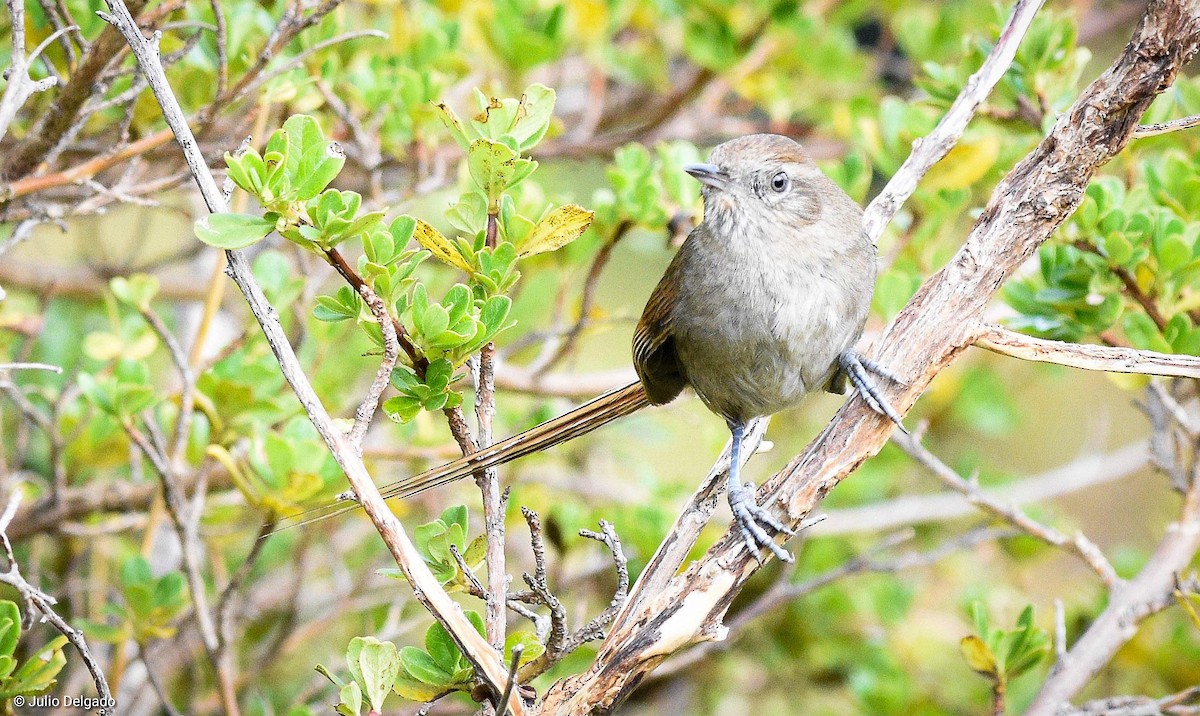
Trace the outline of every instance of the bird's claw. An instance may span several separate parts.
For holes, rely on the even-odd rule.
[[[907,385],[904,381],[887,369],[874,361],[848,349],[839,356],[839,365],[858,393],[873,411],[888,418],[904,433],[909,434],[898,413],[888,402],[869,375],[873,373],[900,385]]]
[[[764,528],[763,524],[778,532],[793,536],[797,534],[757,504],[755,497],[755,487],[753,483],[747,482],[735,489],[731,488],[728,493],[728,500],[743,540],[751,554],[762,564],[760,553],[763,547],[768,548],[780,561],[791,562],[795,559],[788,551],[774,541]]]

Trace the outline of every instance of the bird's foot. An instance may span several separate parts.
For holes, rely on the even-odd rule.
[[[788,551],[774,541],[764,528],[766,526],[778,532],[793,536],[797,534],[757,504],[754,484],[749,482],[739,485],[729,485],[727,498],[744,542],[752,555],[762,564],[760,552],[763,547],[769,548],[776,557],[785,562],[792,562],[794,558]]]
[[[838,361],[841,368],[856,390],[872,410],[888,418],[904,433],[909,434],[898,413],[881,393],[871,375],[872,373],[900,385],[907,385],[900,378],[878,363],[851,350],[847,350],[840,355]]]

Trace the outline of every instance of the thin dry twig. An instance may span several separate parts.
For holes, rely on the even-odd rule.
[[[1064,550],[1083,560],[1097,575],[1110,591],[1117,589],[1122,585],[1122,581],[1095,543],[1078,531],[1072,539],[1052,527],[1038,522],[1013,505],[1005,504],[985,493],[974,479],[963,478],[924,446],[918,434],[895,434],[891,440],[945,485],[963,496],[978,508],[1044,542]]]
[[[17,112],[32,94],[44,91],[57,84],[58,78],[52,75],[39,80],[33,80],[29,73],[29,68],[45,48],[73,28],[61,28],[42,41],[27,58],[25,54],[26,44],[24,10],[24,0],[6,0],[10,18],[11,32],[11,55],[9,68],[6,72],[7,85],[3,94],[0,98],[0,140],[4,137]]]
[[[731,617],[728,624],[729,632],[727,639],[719,642],[705,642],[673,656],[654,672],[653,678],[665,678],[684,670],[708,657],[712,653],[729,649],[753,622],[764,615],[798,599],[851,576],[868,573],[887,574],[929,567],[954,554],[974,549],[984,544],[1013,536],[1018,533],[1011,529],[984,528],[969,531],[926,551],[912,550],[887,558],[885,554],[910,540],[914,534],[913,529],[906,529],[887,537],[869,551],[825,572],[801,581],[793,581],[795,562],[784,566],[774,583],[753,601]]]
[[[1134,130],[1133,138],[1142,138],[1160,135],[1191,128],[1200,125],[1200,115],[1194,115],[1165,122],[1147,125],[1140,125]]]
[[[535,567],[534,574],[524,573],[523,578],[538,602],[549,610],[550,620],[550,629],[544,644],[545,650],[540,656],[524,666],[521,671],[521,680],[526,681],[544,672],[562,658],[568,634],[566,623],[566,609],[549,588],[545,548],[540,518],[536,512],[527,507],[522,507],[522,513],[529,527]]]
[[[912,152],[881,192],[873,199],[864,212],[864,231],[876,244],[883,230],[915,190],[921,178],[952,149],[962,136],[971,118],[1012,64],[1018,47],[1044,0],[1017,0],[1007,22],[980,68],[968,79],[963,89],[934,129],[928,135],[913,142]]]
[[[1117,651],[1137,633],[1138,624],[1148,616],[1175,603],[1175,593],[1179,573],[1191,563],[1200,548],[1200,461],[1193,466],[1191,483],[1185,494],[1178,518],[1170,525],[1149,559],[1136,576],[1126,582],[1122,588],[1112,591],[1106,608],[1089,626],[1060,661],[1061,667],[1049,675],[1026,713],[1030,716],[1052,716],[1070,707],[1069,700],[1085,686],[1108,664]]]
[[[99,697],[105,704],[115,705],[105,675],[99,664],[91,653],[82,631],[70,626],[53,608],[56,603],[55,599],[27,582],[20,572],[7,532],[8,527],[17,511],[21,498],[20,489],[14,489],[0,518],[0,539],[9,564],[8,570],[0,573],[0,581],[16,589],[27,605],[26,617],[30,618],[32,614],[28,607],[34,608],[42,614],[44,619],[68,639],[78,652],[91,676]]]
[[[368,285],[362,284],[358,290],[380,327],[384,344],[384,358],[367,393],[355,414],[353,426],[349,434],[349,442],[361,457],[365,436],[379,405],[380,399],[389,382],[393,370],[398,359],[400,349],[394,325],[382,300]]]

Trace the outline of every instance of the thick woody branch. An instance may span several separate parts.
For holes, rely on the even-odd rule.
[[[1029,336],[994,325],[986,325],[974,340],[976,346],[1004,355],[1030,361],[1052,363],[1081,369],[1122,373],[1132,373],[1177,377],[1200,378],[1200,357],[1177,354],[1167,354],[1129,348],[1075,343],[1042,339]]]
[[[908,385],[891,387],[886,398],[900,411],[906,411],[934,378],[972,344],[985,311],[996,291],[1077,207],[1093,174],[1126,146],[1143,113],[1157,94],[1170,86],[1181,66],[1193,56],[1200,41],[1200,3],[1180,0],[1152,1],[1131,41],[1109,69],[1083,92],[1041,143],[999,184],[961,249],[947,266],[928,279],[884,333],[876,359],[897,373]],[[721,620],[731,601],[758,566],[735,533],[729,533],[696,562],[651,594],[635,592],[589,671],[552,685],[544,700],[544,710],[558,714],[608,713],[618,706],[647,674],[670,654],[692,643],[724,638]],[[894,428],[890,422],[873,413],[859,398],[853,397],[809,447],[759,490],[759,503],[781,515],[787,525],[797,526],[837,484],[882,447]],[[1074,685],[1061,693],[1073,694]]]
[[[385,504],[360,457],[347,438],[335,425],[302,369],[281,325],[277,311],[270,305],[251,272],[244,253],[229,250],[227,271],[243,293],[280,365],[281,370],[309,418],[349,480],[357,497],[420,601],[445,628],[495,694],[501,694],[508,680],[507,670],[487,643],[475,630],[427,567],[399,521]],[[129,44],[177,140],[209,210],[215,213],[227,211],[225,200],[213,176],[206,166],[183,112],[167,81],[160,62],[156,41],[143,36],[122,0],[105,0],[110,12],[101,16],[116,28]],[[515,694],[506,705],[515,716],[525,713],[524,703]]]

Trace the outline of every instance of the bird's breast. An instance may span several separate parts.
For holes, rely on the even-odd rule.
[[[683,266],[680,290],[673,318],[673,331],[681,365],[691,386],[710,408],[725,417],[740,420],[771,414],[800,403],[809,394],[825,387],[833,373],[837,356],[858,341],[871,296],[874,264],[867,262],[861,269],[841,256],[819,261],[810,256],[786,258],[766,251],[719,257],[708,256],[709,263]]]

